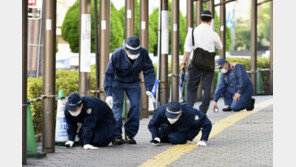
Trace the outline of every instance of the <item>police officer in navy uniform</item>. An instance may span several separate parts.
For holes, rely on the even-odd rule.
[[[239,111],[245,109],[249,111],[253,110],[254,108],[255,100],[252,96],[253,92],[253,86],[252,82],[243,65],[236,63],[231,63],[227,62],[224,58],[218,58],[217,62],[219,66],[218,67],[222,73],[219,83],[215,91],[214,96],[213,108],[217,108],[217,102],[220,97],[223,96],[224,102],[227,107],[222,110],[223,111],[227,112],[228,111]]]
[[[141,47],[139,37],[129,37],[126,42],[125,47],[119,48],[114,51],[107,67],[105,75],[104,88],[107,96],[106,101],[112,110],[114,114],[116,122],[116,128],[115,132],[116,138],[112,143],[118,145],[125,143],[132,144],[136,144],[134,137],[137,133],[139,128],[140,110],[140,105],[141,91],[139,74],[143,71],[145,83],[146,90],[146,94],[150,97],[155,101],[155,100],[151,92],[154,85],[155,79],[155,74],[153,65],[147,50]],[[127,115],[127,120],[124,126],[125,130],[125,140],[122,139],[122,114],[123,108],[124,92],[125,92],[130,102],[130,108]]]
[[[97,98],[91,97],[81,97],[76,93],[71,93],[68,97],[66,101],[65,114],[66,121],[68,126],[67,133],[68,131],[68,140],[64,145],[71,147],[73,146],[78,126],[77,127],[77,123],[82,123],[82,127],[81,127],[78,135],[80,144],[82,145],[84,149],[98,149],[98,147],[102,147],[106,146],[114,140],[115,134],[114,136],[115,126],[115,120],[112,111],[106,103],[101,100]]]
[[[168,104],[162,106],[157,109],[149,123],[148,127],[152,135],[152,139],[151,142],[155,144],[159,144],[161,142],[169,142],[173,144],[179,144],[190,143],[198,134],[201,129],[202,133],[201,140],[196,144],[198,145],[207,146],[206,141],[208,140],[211,130],[212,126],[211,122],[205,114],[199,111],[188,104],[182,104],[173,101]]]

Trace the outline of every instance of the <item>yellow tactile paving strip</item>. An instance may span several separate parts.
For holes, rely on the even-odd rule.
[[[152,158],[140,165],[142,167],[164,167],[172,163],[180,158],[184,155],[190,152],[194,149],[198,147],[198,145],[192,144],[183,144],[181,145],[176,145],[172,147]],[[255,105],[255,109],[252,111],[243,111],[236,113],[233,114],[217,122],[213,125],[211,133],[209,137],[209,139],[220,133],[226,129],[227,128],[233,125],[237,122],[252,114],[253,114],[273,104],[273,100],[271,99],[270,99]],[[199,140],[201,136],[201,132],[194,140],[195,142]]]

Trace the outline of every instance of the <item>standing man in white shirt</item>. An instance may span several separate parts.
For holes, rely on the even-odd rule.
[[[212,13],[208,10],[204,10],[201,15],[201,24],[193,29],[189,29],[186,37],[184,49],[184,55],[182,64],[180,69],[186,70],[186,64],[188,57],[192,60],[188,68],[188,74],[187,97],[187,103],[193,106],[196,97],[198,86],[202,79],[202,88],[203,92],[202,103],[199,107],[199,110],[205,114],[206,114],[210,103],[211,93],[211,89],[212,81],[214,74],[214,67],[215,47],[220,50],[222,49],[223,45],[219,36],[211,27],[212,19]],[[190,57],[191,51],[193,53]]]

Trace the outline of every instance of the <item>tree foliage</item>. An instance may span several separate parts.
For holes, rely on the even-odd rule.
[[[77,0],[74,4],[74,5],[69,8],[67,12],[64,20],[62,26],[62,35],[63,39],[69,43],[71,51],[76,53],[79,52],[79,0]],[[124,33],[124,27],[122,27],[120,18],[119,14],[117,10],[111,2],[111,18],[110,49],[111,51],[116,48],[121,46],[122,42],[122,38]],[[91,52],[95,52],[95,28],[94,18],[95,20],[94,11],[94,3],[95,2],[91,1]],[[99,16],[99,4],[100,6],[99,2],[97,5],[98,13],[98,18]],[[100,26],[98,22],[98,27]]]
[[[270,40],[270,4],[268,3],[264,3],[266,4],[261,5],[259,9],[258,8],[257,33],[257,45],[258,49],[263,49],[269,46]],[[235,29],[235,33],[236,39],[235,43],[237,50],[250,50],[251,40],[251,20],[249,19],[246,20],[238,19],[236,23]]]
[[[65,18],[62,25],[62,35],[63,39],[69,43],[72,52],[79,52],[79,0],[77,0],[72,7],[70,7],[66,14]],[[124,41],[125,19],[125,7],[123,7],[118,11],[111,2],[111,15],[110,50],[111,53],[116,48],[121,47]],[[158,14],[159,10],[157,7],[149,16],[149,52],[157,56],[158,32]],[[186,17],[180,11],[179,20],[179,54],[183,54],[184,50],[184,44],[186,36]],[[135,36],[139,37],[140,27],[140,8],[139,1],[137,0],[135,2]],[[94,5],[92,0],[91,9],[91,51],[95,53],[95,43],[94,20]],[[169,1],[169,55],[171,52],[171,42],[172,8],[171,1]],[[227,27],[226,33],[227,41],[227,51],[229,51],[231,47],[231,33],[229,28]],[[216,13],[215,15],[215,28],[216,32],[219,32],[219,19]],[[99,9],[99,3],[98,5],[98,11]]]

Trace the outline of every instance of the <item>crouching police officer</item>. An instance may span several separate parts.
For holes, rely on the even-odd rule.
[[[170,102],[170,103],[162,106],[158,108],[149,123],[148,127],[152,135],[151,143],[157,144],[161,142],[169,142],[173,144],[179,144],[190,143],[198,134],[202,128],[202,132],[201,140],[196,144],[206,146],[206,141],[208,140],[211,130],[212,126],[211,122],[205,114],[199,111],[188,104],[181,104],[177,102]]]
[[[226,112],[229,111],[239,111],[245,109],[249,111],[253,110],[254,108],[255,99],[253,97],[252,99],[253,90],[253,86],[252,82],[243,65],[236,63],[231,63],[227,62],[224,58],[220,58],[217,60],[218,66],[218,67],[222,73],[219,83],[215,91],[214,96],[213,108],[217,108],[217,102],[221,95],[222,97],[223,95],[224,102],[227,107],[221,110]]]
[[[129,37],[126,42],[125,47],[119,48],[114,51],[107,67],[105,76],[104,87],[107,96],[106,101],[112,110],[114,114],[116,121],[116,128],[115,132],[116,138],[112,143],[118,145],[125,143],[132,144],[136,144],[134,137],[137,133],[139,128],[140,112],[140,107],[141,89],[140,84],[139,73],[143,71],[145,81],[146,93],[149,97],[154,98],[151,92],[154,85],[155,79],[155,74],[153,65],[147,50],[141,47],[139,38],[135,37]],[[130,101],[130,108],[127,116],[127,120],[124,126],[126,138],[123,141],[122,137],[122,114],[124,95],[124,91]]]
[[[73,146],[78,126],[77,127],[77,123],[82,123],[82,127],[81,127],[78,135],[80,144],[82,145],[84,149],[98,149],[98,147],[103,147],[108,145],[115,137],[114,133],[115,129],[115,120],[112,111],[105,102],[97,98],[89,97],[81,97],[76,93],[71,93],[68,97],[66,101],[65,114],[66,121],[68,126],[67,133],[68,131],[68,141],[64,144],[71,147]]]

